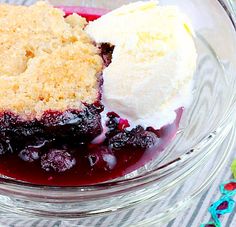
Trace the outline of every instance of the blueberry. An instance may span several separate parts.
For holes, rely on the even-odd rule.
[[[72,168],[76,163],[76,161],[74,157],[66,151],[65,150],[53,149],[47,153],[42,156],[41,160],[41,164],[42,168],[46,171],[48,171],[52,170],[56,172],[64,172]]]
[[[109,119],[108,120],[106,123],[106,125],[108,128],[108,132],[106,133],[106,137],[111,137],[115,135],[120,132],[118,129],[119,124],[119,120],[118,117],[115,116],[111,114],[109,114],[107,115]]]
[[[109,146],[113,149],[121,149],[128,146],[131,140],[131,134],[130,132],[124,131],[125,132],[121,132],[116,135],[109,140]]]
[[[115,167],[117,162],[116,158],[113,153],[109,148],[105,147],[96,147],[92,149],[91,149],[88,155],[87,154],[88,163],[92,170],[103,170],[107,171],[111,170]]]
[[[41,138],[37,138],[34,143],[31,144],[33,145],[27,145],[23,150],[22,149],[18,155],[22,160],[28,162],[32,162],[39,159],[40,157],[41,150],[47,146],[49,142],[50,141]]]
[[[111,149],[118,150],[125,148],[129,148],[146,149],[151,147],[155,145],[158,139],[155,133],[149,131],[143,130],[145,129],[140,126],[138,126],[130,131],[125,130],[125,131],[119,133],[113,137],[109,140],[109,145]]]
[[[62,138],[66,140],[73,140],[86,142],[92,140],[96,137],[101,134],[102,130],[101,119],[100,113],[104,107],[97,105],[87,105],[84,109],[80,111],[76,110],[68,110],[63,112],[49,111],[45,112],[42,118],[41,123],[45,130],[46,134],[50,135],[56,138]]]
[[[107,68],[109,66],[112,61],[112,55],[114,50],[114,46],[111,46],[111,45],[107,43],[103,43],[100,47],[101,55],[104,62],[104,64]]]
[[[9,139],[4,140],[6,141],[0,141],[0,155],[3,155],[7,153],[13,153],[13,149]]]
[[[123,131],[130,126],[128,120],[120,118],[116,113],[112,112],[111,112],[107,114],[108,120],[106,123],[106,125],[108,128],[108,132],[106,133],[106,137],[110,138]]]
[[[40,155],[38,154],[40,153],[39,149],[32,147],[26,147],[26,148],[22,150],[19,154],[19,156],[23,161],[30,162],[34,162],[34,161],[39,159]]]

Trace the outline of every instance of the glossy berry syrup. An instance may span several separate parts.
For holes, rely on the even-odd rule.
[[[107,139],[100,144],[96,144],[81,142],[75,139],[59,137],[50,138],[46,139],[36,132],[32,141],[17,142],[15,146],[6,143],[0,147],[1,151],[0,174],[19,180],[42,185],[67,186],[76,186],[93,184],[113,179],[122,176],[139,168],[158,156],[159,153],[164,150],[176,134],[183,110],[179,109],[177,112],[177,117],[174,123],[168,125],[157,131],[150,129],[145,130],[140,126],[129,131],[125,129],[118,117],[111,116],[107,124],[110,130],[107,134]]]
[[[89,185],[114,179],[125,175],[139,168],[153,159],[157,158],[159,153],[164,150],[176,134],[183,111],[182,107],[176,111],[177,117],[173,123],[165,126],[159,130],[155,130],[151,128],[144,129],[140,125],[130,130],[128,121],[119,117],[114,113],[108,113],[103,139],[97,139],[102,132],[101,117],[103,107],[99,102],[92,105],[86,106],[82,111],[72,110],[68,110],[64,112],[57,112],[49,111],[45,112],[41,119],[27,122],[16,116],[11,113],[4,113],[0,114],[0,174],[21,181],[28,182],[33,184],[57,186],[74,186]],[[81,8],[69,8],[64,8],[67,15],[71,14],[71,12],[78,12],[89,20],[98,18],[104,11]],[[109,65],[113,48],[106,44],[100,46],[105,66]]]

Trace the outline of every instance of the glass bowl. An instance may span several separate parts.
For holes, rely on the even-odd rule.
[[[234,145],[235,130],[234,126],[236,106],[236,54],[236,45],[235,16],[233,8],[233,2],[220,0],[161,0],[160,5],[177,5],[191,20],[196,33],[195,41],[198,53],[198,64],[194,80],[194,96],[192,106],[185,110],[181,122],[180,128],[175,138],[167,148],[154,160],[143,167],[119,179],[91,186],[77,187],[58,187],[38,186],[20,182],[1,176],[0,193],[0,207],[2,217],[17,220],[24,220],[28,223],[36,221],[38,225],[41,220],[63,221],[64,226],[151,226],[158,226],[169,221],[177,215],[179,211],[189,206],[210,184],[224,165]],[[100,7],[111,9],[130,1],[89,1],[51,1],[59,5],[76,4],[86,6]]]

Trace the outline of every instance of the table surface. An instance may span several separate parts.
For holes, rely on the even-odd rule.
[[[235,153],[234,151],[223,171],[219,174],[217,178],[212,184],[210,188],[186,211],[180,213],[178,217],[165,226],[162,225],[161,227],[198,227],[202,222],[206,223],[210,220],[210,216],[207,210],[211,203],[219,199],[221,195],[219,191],[219,187],[220,183],[227,180],[231,178],[230,166],[231,162],[235,157]],[[24,222],[24,220],[17,220],[14,218],[8,217],[10,218],[0,218],[0,227],[50,227],[57,227],[61,226],[64,227],[75,226],[73,227],[82,226],[76,221],[67,223],[60,220],[56,223],[46,220],[35,220]],[[222,218],[222,227],[232,227],[236,226],[236,211],[229,215],[224,215]],[[62,4],[66,2],[70,2],[71,4],[78,3],[85,5],[91,5],[95,4],[95,0],[72,0],[68,1],[54,0],[50,1],[57,4]],[[36,1],[34,0],[0,0],[0,3],[8,2],[7,3],[25,4],[29,5]],[[99,5],[104,7],[108,7],[110,1],[104,0],[99,0]],[[130,1],[131,0],[116,0],[111,2],[114,3],[115,1],[117,5],[120,5],[122,1],[122,3]]]

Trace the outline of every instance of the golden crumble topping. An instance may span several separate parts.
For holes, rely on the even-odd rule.
[[[9,111],[29,117],[40,117],[43,111],[48,110],[65,110],[69,108],[82,108],[82,101],[90,104],[97,100],[98,94],[98,76],[102,69],[102,60],[98,53],[98,49],[93,45],[92,41],[86,34],[83,29],[86,25],[86,20],[77,15],[70,16],[65,19],[62,10],[56,9],[44,2],[40,2],[29,7],[21,6],[13,6],[5,4],[0,4],[0,106],[0,111]]]

